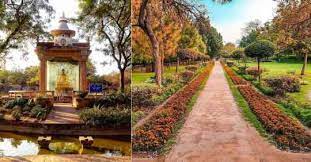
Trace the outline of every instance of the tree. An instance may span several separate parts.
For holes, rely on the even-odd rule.
[[[48,0],[6,0],[0,2],[0,31],[1,35],[0,42],[0,58],[4,58],[9,50],[12,49],[20,48],[22,45],[30,40],[38,40],[41,38],[45,38],[50,36],[45,30],[54,12],[53,8],[49,4]]]
[[[260,30],[262,26],[261,24],[262,24],[260,20],[256,19],[257,20],[251,21],[247,23],[245,28],[243,28],[243,35],[241,40],[240,41],[239,46],[243,48],[247,47],[247,46],[256,41],[260,33],[259,30]]]
[[[237,59],[235,60],[240,60],[240,59],[245,57],[244,50],[239,48],[239,49],[234,50],[232,53],[232,58]]]
[[[253,31],[248,34],[244,36],[242,36],[242,37],[239,44],[240,47],[244,48],[256,41],[258,36],[259,36],[259,32],[255,30]]]
[[[27,67],[24,71],[24,76],[26,79],[26,81],[27,85],[32,86],[38,85],[39,79],[39,67],[37,66],[29,66],[31,67]]]
[[[120,74],[120,89],[123,93],[125,89],[125,72],[127,68],[131,65],[131,25],[130,21],[131,11],[131,0],[96,0],[92,1],[86,0],[81,0],[80,3],[80,8],[79,15],[76,21],[82,28],[86,35],[96,39],[98,41],[103,42],[104,40],[108,42],[108,48],[103,47],[99,49],[105,55],[111,56],[117,64]]]
[[[245,48],[245,52],[246,56],[253,58],[256,58],[258,67],[258,78],[260,84],[261,82],[261,75],[260,62],[262,58],[268,57],[273,55],[275,51],[275,47],[273,43],[267,40],[259,40],[251,44]]]
[[[297,51],[304,56],[304,61],[303,66],[301,71],[301,75],[304,75],[307,64],[308,58],[308,54],[311,53],[311,28],[310,24],[311,20],[311,0],[303,0],[299,1],[293,0],[287,0],[285,1],[280,1],[278,6],[277,15],[274,19],[273,22],[276,26],[280,33],[284,33],[281,38],[283,44],[293,47],[293,49]]]
[[[177,20],[183,20],[200,15],[205,14],[200,9],[199,5],[192,1],[188,0],[172,0],[168,1],[162,0],[164,1],[146,0],[132,0],[133,6],[137,7],[137,11],[139,11],[137,18],[134,22],[134,26],[137,26],[142,29],[148,38],[150,42],[152,49],[152,55],[154,59],[155,64],[155,68],[156,80],[157,85],[161,86],[162,78],[162,62],[161,58],[162,56],[160,52],[160,45],[159,41],[156,36],[155,31],[152,25],[155,21],[152,21],[152,15],[157,13],[158,19],[158,23],[162,23],[163,18],[168,17],[173,18]]]
[[[201,53],[206,53],[206,46],[204,42],[203,41],[202,37],[199,33],[197,29],[192,25],[190,24],[186,24],[183,29],[181,34],[181,38],[179,41],[179,49],[191,49]]]
[[[237,49],[236,48],[235,44],[228,42],[230,43],[226,43],[223,47],[221,51],[221,54],[223,54],[227,57],[230,57],[231,56],[233,51]]]
[[[213,59],[213,57],[217,57],[223,46],[223,40],[221,34],[217,32],[217,29],[213,27],[211,27],[211,28],[207,35],[207,43],[208,53]]]

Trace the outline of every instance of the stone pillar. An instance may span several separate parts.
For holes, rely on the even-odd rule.
[[[80,90],[82,91],[86,91],[88,90],[87,79],[87,74],[86,61],[81,61],[79,62],[80,74]]]
[[[41,58],[40,61],[39,77],[39,90],[42,91],[46,91],[46,60],[45,58]]]

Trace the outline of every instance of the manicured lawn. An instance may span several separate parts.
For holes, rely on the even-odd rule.
[[[300,76],[300,74],[302,66],[302,62],[301,62],[289,60],[288,61],[276,62],[265,62],[261,63],[261,67],[262,67],[268,70],[268,71],[263,73],[263,78],[270,76],[285,75],[289,73],[290,72],[296,72],[294,73]],[[302,104],[307,103],[311,103],[311,95],[309,98],[309,93],[311,93],[311,64],[308,64],[305,75],[302,80],[306,83],[306,85],[302,85],[301,90],[300,92],[293,93],[289,93],[289,95],[293,97],[296,101],[302,103]],[[248,66],[257,66],[257,63],[253,62],[254,63],[248,63]]]
[[[311,64],[308,64],[305,74],[302,78],[304,84],[301,85],[301,87],[300,92],[291,93],[287,93],[290,97],[284,100],[279,100],[279,108],[288,115],[292,117],[294,117],[294,116],[298,119],[305,125],[310,128],[311,124],[311,70]],[[261,63],[261,67],[265,68],[267,71],[263,73],[262,77],[265,78],[271,76],[290,75],[294,72],[297,76],[301,77],[300,73],[301,71],[302,66],[302,62],[301,62],[290,60],[285,61],[281,62],[265,62]],[[257,63],[253,62],[252,63],[248,63],[248,66],[257,66]]]
[[[149,73],[143,73],[137,72],[133,72],[132,75],[132,84],[134,85],[138,85],[142,86],[144,85],[151,86],[155,84],[149,83],[148,84],[148,80],[152,77],[154,77],[155,74],[153,72]],[[175,74],[176,74],[176,68],[174,67],[165,67],[164,75],[165,77],[167,76],[169,77]],[[179,68],[179,72],[181,72],[185,71],[185,66],[180,66]]]

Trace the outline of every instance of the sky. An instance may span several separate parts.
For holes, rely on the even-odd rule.
[[[212,2],[212,0],[201,0],[201,4],[202,3],[207,6],[211,22],[211,23],[222,35],[225,43],[229,42],[236,43],[241,39],[242,32],[241,28],[245,27],[246,23],[253,20],[258,19],[262,22],[270,21],[274,16],[274,12],[276,8],[276,2],[269,0],[234,0],[230,3],[223,5]],[[26,58],[22,57],[23,51],[13,50],[10,53],[8,57],[12,58],[7,61],[6,65],[6,69],[11,70],[23,69],[28,66],[39,65],[39,61],[34,51],[35,43],[28,43],[27,53],[29,53]],[[51,22],[48,26],[48,31],[52,30],[58,26],[58,20],[64,11],[66,17],[75,17],[78,10],[78,0],[50,0],[50,4],[54,7],[55,13],[54,17]],[[102,55],[100,52],[96,51],[96,48],[100,45],[94,42],[91,42],[91,48],[92,52],[90,58],[95,64],[97,74],[108,74],[112,72],[118,71],[117,68],[116,63],[106,64],[104,67],[101,63],[105,61],[109,62],[113,61],[111,57]],[[69,28],[78,31],[78,27],[74,25],[69,23]],[[80,41],[86,41],[81,39],[80,39]],[[74,37],[78,39],[78,36]]]
[[[16,70],[23,69],[29,66],[34,66],[39,65],[39,61],[37,56],[34,51],[36,44],[29,42],[27,47],[27,51],[28,55],[24,58],[23,55],[24,51],[12,50],[8,56],[9,60],[8,58],[6,65],[6,69],[11,70]],[[47,31],[57,28],[59,19],[62,15],[63,11],[66,18],[76,17],[78,10],[78,0],[48,0],[53,7],[55,11],[54,17],[49,25]],[[110,63],[113,59],[109,56],[105,56],[95,49],[101,46],[95,42],[91,42],[91,48],[92,52],[90,58],[95,65],[96,69],[96,73],[101,75],[104,74],[108,74],[112,72],[118,72],[117,65],[114,61],[113,63],[104,65],[100,64],[105,61]],[[76,31],[76,36],[73,38],[77,39],[78,38],[80,42],[86,41],[78,37],[78,27],[74,25],[69,22],[68,24],[69,28]]]
[[[275,1],[271,0],[234,0],[230,3],[222,5],[222,4],[215,3],[211,0],[202,0],[202,3],[206,5],[208,10],[209,15],[212,25],[217,28],[218,31],[222,34],[224,42],[227,43],[229,42],[236,43],[241,39],[242,33],[241,29],[245,27],[246,23],[251,21],[257,19],[264,23],[265,22],[270,20],[274,17],[277,4]]]

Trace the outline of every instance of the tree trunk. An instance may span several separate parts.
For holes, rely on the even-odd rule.
[[[125,70],[121,69],[120,72],[120,89],[123,94],[125,90]]]
[[[258,74],[258,79],[260,85],[261,83],[261,79],[260,66],[260,58],[257,58],[258,70],[257,68],[258,72],[257,70]]]
[[[305,70],[308,62],[308,54],[306,54],[308,53],[304,54],[304,61],[303,66],[301,71],[301,75],[304,75],[305,74]]]
[[[161,72],[162,76],[162,80],[164,77],[164,54],[162,54],[161,61],[161,68],[162,74]],[[162,52],[163,52],[163,51],[162,50]]]
[[[179,67],[179,57],[177,57],[176,69],[176,73],[178,73]]]
[[[152,54],[154,59],[155,67],[156,84],[159,86],[161,86],[162,82],[162,77],[161,58],[159,44],[159,43],[153,30],[151,25],[150,14],[151,14],[149,8],[148,10],[148,6],[149,0],[143,0],[141,4],[138,22],[140,27],[141,27],[146,35],[147,35],[152,47]]]
[[[162,72],[161,63],[162,65],[161,57],[155,57],[155,70],[156,80],[156,84],[159,86],[161,86],[162,82]]]

